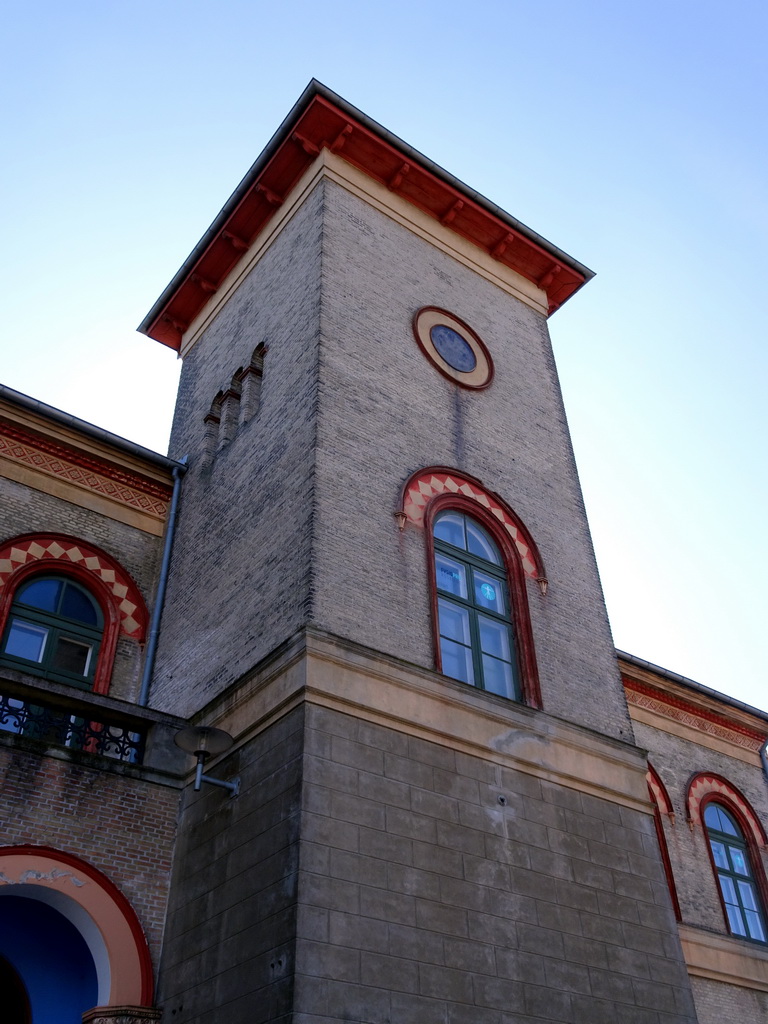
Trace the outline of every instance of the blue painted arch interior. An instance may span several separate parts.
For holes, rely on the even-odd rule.
[[[81,1024],[82,1013],[98,1004],[97,972],[90,950],[77,928],[59,911],[37,899],[3,893],[0,899],[0,954],[14,969],[26,989],[33,1024]],[[25,1017],[19,1014],[19,1020],[7,1024],[25,1024]]]

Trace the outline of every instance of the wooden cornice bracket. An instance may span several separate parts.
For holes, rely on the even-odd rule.
[[[495,260],[500,260],[508,246],[514,242],[516,236],[512,233],[507,233],[502,239],[498,241],[494,247],[490,250],[490,254]]]
[[[278,195],[261,182],[260,182],[255,185],[255,190],[257,193],[261,193],[270,205],[274,206],[278,206],[282,204],[284,200]]]
[[[181,321],[174,318],[168,314],[165,314],[162,318],[162,322],[168,324],[171,328],[179,333],[179,335],[183,335],[187,329],[189,325]]]
[[[230,243],[234,249],[240,252],[246,251],[250,246],[243,240],[229,231],[226,230],[222,232],[221,238]]]
[[[199,273],[196,272],[191,275],[191,281],[196,284],[201,288],[201,290],[208,294],[213,294],[218,290],[216,285],[209,280],[201,276]]]
[[[440,219],[441,223],[446,226],[452,223],[456,216],[463,208],[465,204],[463,200],[459,199],[458,198]]]
[[[550,270],[542,277],[538,283],[540,288],[545,291],[551,286],[556,276],[563,270],[559,264],[554,264]]]
[[[308,139],[297,132],[294,132],[291,137],[293,141],[297,143],[308,155],[314,157],[318,155],[320,151],[320,147],[319,147]]]
[[[395,173],[387,184],[388,189],[391,191],[398,189],[402,182],[404,177],[407,175],[410,170],[410,163],[404,162],[396,173]]]
[[[338,135],[330,147],[331,152],[337,152],[343,148],[347,139],[351,134],[353,130],[353,125],[348,122]]]

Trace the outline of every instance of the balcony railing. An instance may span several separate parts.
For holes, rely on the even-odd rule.
[[[133,722],[130,726],[104,716],[100,709],[83,704],[64,707],[35,697],[9,696],[0,694],[0,732],[12,733],[52,745],[101,755],[132,764],[142,764],[146,735]]]

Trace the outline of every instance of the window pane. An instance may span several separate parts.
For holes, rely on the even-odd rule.
[[[474,674],[472,662],[471,649],[444,638],[440,642],[443,674],[466,683],[474,684]]]
[[[704,820],[707,826],[716,830],[720,830],[719,821],[719,816],[716,804],[709,803],[706,807],[704,813]]]
[[[740,909],[736,906],[726,903],[729,925],[732,933],[746,937],[746,929]]]
[[[717,867],[727,869],[729,868],[727,857],[724,844],[716,841],[711,841],[711,846],[714,860]]]
[[[731,859],[733,871],[737,874],[749,877],[751,873],[747,865],[743,849],[728,845],[728,849]]]
[[[505,624],[482,615],[478,615],[481,649],[485,653],[507,661],[511,660],[509,637],[509,627]]]
[[[731,878],[726,875],[720,874],[718,876],[720,881],[724,900],[727,904],[737,905],[738,901],[736,895],[735,887]]]
[[[35,626],[18,619],[14,619],[11,625],[5,649],[7,654],[33,661],[38,663],[42,661],[48,630],[42,627]]]
[[[471,520],[467,518],[466,523],[468,550],[479,557],[498,565],[502,565],[500,553],[495,543],[486,533],[482,528]]]
[[[502,614],[506,614],[506,604],[503,584],[500,580],[474,569],[473,573],[475,601],[479,606]]]
[[[761,919],[758,913],[749,910],[745,912],[749,934],[750,937],[759,941],[765,942],[765,933]]]
[[[439,617],[439,630],[441,635],[469,646],[471,643],[469,621],[469,614],[467,610],[446,600],[438,599]]]
[[[459,548],[466,550],[466,546],[464,528],[464,517],[458,513],[446,513],[438,517],[434,527],[434,536],[438,539]]]
[[[755,893],[752,884],[748,882],[743,882],[739,881],[738,885],[742,906],[749,910],[757,911],[758,908]]]
[[[50,664],[51,668],[85,676],[88,670],[92,648],[88,645],[68,638],[60,637],[57,642]]]
[[[62,584],[60,580],[50,579],[35,580],[21,589],[18,594],[17,600],[26,605],[45,611],[56,612]]]
[[[62,616],[91,625],[96,625],[98,621],[97,611],[92,600],[83,592],[70,584],[66,584],[59,611]]]
[[[723,809],[717,804],[711,803],[705,808],[704,820],[708,827],[733,836],[739,836],[739,832],[735,825]]]
[[[466,599],[467,595],[466,574],[464,566],[460,563],[438,553],[435,558],[436,564],[436,577],[438,589]]]
[[[484,654],[482,658],[484,685],[485,689],[506,697],[514,697],[511,665],[507,662],[501,661]]]

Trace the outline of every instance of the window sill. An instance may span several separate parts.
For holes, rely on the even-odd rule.
[[[710,932],[690,925],[680,924],[679,929],[684,957],[690,975],[768,992],[768,946],[738,937]]]

